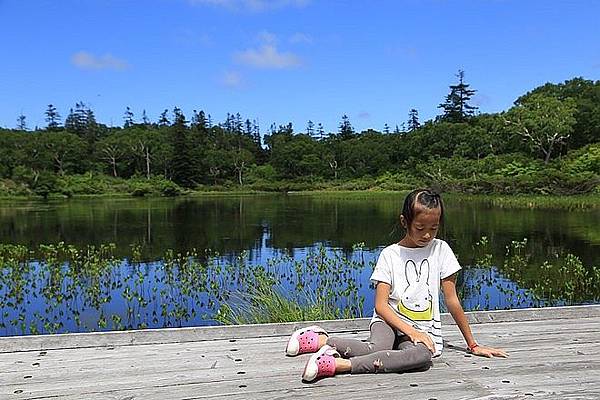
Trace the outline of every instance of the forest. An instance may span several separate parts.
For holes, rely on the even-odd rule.
[[[325,132],[321,123],[310,121],[301,129],[289,123],[273,124],[263,133],[255,119],[245,118],[238,113],[230,113],[224,122],[215,122],[207,112],[194,110],[192,116],[185,116],[180,108],[165,109],[157,121],[151,121],[144,112],[137,118],[129,107],[125,108],[122,126],[110,127],[96,120],[93,110],[80,101],[63,118],[52,103],[45,110],[46,126],[28,129],[26,115],[18,116],[16,129],[0,129],[0,197],[15,197],[131,194],[135,196],[156,195],[173,196],[186,193],[214,191],[388,190],[402,190],[425,185],[433,185],[445,191],[461,193],[542,194],[567,195],[600,192],[600,82],[577,77],[562,83],[547,83],[517,98],[508,110],[497,113],[482,113],[471,103],[476,90],[466,83],[463,71],[458,71],[456,83],[449,86],[449,92],[439,105],[439,116],[422,122],[416,109],[408,110],[405,122],[391,129],[387,124],[381,131],[373,129],[357,132],[346,115],[342,116],[336,132]]]

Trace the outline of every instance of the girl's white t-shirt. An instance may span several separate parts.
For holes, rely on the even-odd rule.
[[[388,302],[390,306],[402,320],[410,324],[417,329],[427,332],[434,341],[436,351],[433,356],[438,356],[442,353],[443,345],[439,301],[440,283],[441,279],[447,278],[461,269],[457,259],[450,247],[444,240],[434,239],[428,245],[418,248],[409,248],[395,244],[388,246],[382,250],[370,279],[375,286],[379,281],[389,284],[391,289]],[[375,310],[371,322],[382,321]]]

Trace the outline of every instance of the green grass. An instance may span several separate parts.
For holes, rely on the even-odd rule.
[[[292,298],[288,298],[282,293],[282,289],[267,281],[260,281],[247,293],[235,293],[227,303],[223,303],[217,313],[215,319],[223,324],[249,324],[272,323],[302,321],[326,320],[337,319],[343,317],[343,311],[335,308],[331,301],[304,292]]]
[[[450,201],[467,202],[474,200],[483,202],[495,207],[504,208],[525,208],[564,209],[585,209],[600,208],[600,194],[577,195],[567,196],[543,195],[470,195],[449,193],[444,195],[444,198]]]

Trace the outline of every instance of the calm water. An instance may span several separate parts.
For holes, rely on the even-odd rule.
[[[55,277],[42,265],[34,264],[20,276],[28,283],[17,297],[8,269],[4,267],[0,298],[2,308],[0,335],[171,326],[189,326],[215,323],[212,318],[220,300],[215,293],[226,288],[240,290],[244,276],[234,276],[245,268],[237,265],[269,265],[269,260],[284,256],[289,258],[269,266],[285,291],[292,290],[302,278],[306,287],[318,288],[323,282],[323,274],[306,271],[293,273],[293,260],[301,260],[320,248],[333,257],[337,254],[350,260],[361,260],[363,267],[345,272],[339,271],[339,290],[346,288],[349,281],[356,282],[358,294],[364,298],[362,314],[368,315],[373,306],[372,292],[367,283],[374,262],[381,248],[400,239],[396,223],[402,197],[395,194],[353,194],[344,196],[306,195],[215,196],[183,199],[104,199],[39,202],[0,202],[0,243],[23,244],[33,248],[41,244],[64,242],[81,248],[91,244],[116,243],[115,256],[122,260],[93,282],[71,276],[65,265]],[[585,267],[600,266],[600,209],[582,211],[492,208],[485,202],[465,202],[449,196],[446,200],[446,224],[441,236],[449,242],[465,266],[473,264],[475,242],[485,235],[489,240],[489,251],[501,260],[510,241],[527,238],[530,258],[524,271],[510,273],[502,268],[465,268],[461,282],[469,287],[463,291],[463,304],[466,309],[520,307],[545,304],[543,299],[534,300],[528,292],[538,273],[537,269],[544,261],[569,252],[578,256]],[[180,252],[209,249],[219,254],[212,260],[221,266],[208,270],[208,275],[198,274],[169,276],[161,260],[168,249]],[[141,259],[134,263],[129,261],[132,243],[141,246]],[[596,301],[594,293],[576,297],[578,303]],[[210,281],[214,288],[203,287]],[[551,304],[562,304],[560,298]]]

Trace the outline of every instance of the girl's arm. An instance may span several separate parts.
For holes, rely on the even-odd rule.
[[[499,357],[508,357],[508,354],[502,350],[478,345],[473,336],[467,319],[456,292],[456,273],[442,280],[441,288],[444,294],[445,304],[460,330],[466,342],[469,349],[473,354],[481,356],[490,357],[496,356]]]
[[[435,353],[435,344],[428,334],[415,328],[398,317],[394,310],[390,306],[388,302],[391,288],[389,284],[383,282],[379,282],[376,287],[375,300],[375,309],[377,314],[389,325],[407,335],[414,344],[421,342],[433,353]]]

